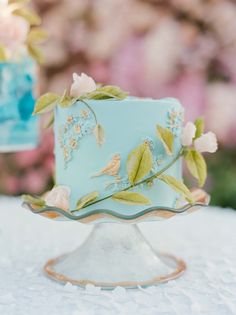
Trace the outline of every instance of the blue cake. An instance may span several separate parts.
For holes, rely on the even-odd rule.
[[[31,210],[46,214],[51,218],[64,216],[70,219],[87,218],[97,214],[110,215],[124,219],[138,218],[144,214],[163,209],[172,212],[184,204],[185,210],[206,197],[203,191],[197,188],[193,194],[183,182],[181,162],[183,157],[190,173],[197,180],[200,187],[204,185],[207,175],[207,168],[203,153],[207,152],[214,153],[217,149],[217,140],[215,134],[211,132],[204,133],[204,121],[201,117],[192,122],[188,122],[183,128],[183,108],[177,99],[167,98],[158,100],[147,98],[131,97],[117,86],[105,85],[97,85],[92,78],[82,73],[81,75],[73,74],[73,82],[69,92],[67,88],[62,95],[47,93],[41,96],[36,103],[34,114],[53,112],[50,120],[54,124],[56,171],[56,181],[54,187],[42,197],[25,195],[24,200]]]
[[[130,183],[127,173],[127,160],[131,151],[143,144],[147,145],[152,155],[152,162],[149,177],[161,170],[171,162],[178,154],[181,148],[180,137],[182,130],[183,108],[177,99],[167,98],[159,100],[128,97],[122,100],[88,100],[84,102],[78,101],[71,106],[64,108],[57,105],[54,112],[55,120],[54,124],[55,142],[56,174],[56,183],[71,188],[70,209],[75,209],[78,200],[93,192],[99,193],[99,199],[108,198],[103,201],[97,202],[79,211],[92,211],[96,209],[110,209],[126,214],[134,214],[149,207],[158,206],[174,207],[179,196],[170,186],[161,181],[146,182],[130,189],[146,197],[150,201],[139,204],[134,204],[118,202],[114,199],[106,197],[130,187]],[[174,138],[173,151],[169,155],[157,134],[157,125],[171,132]],[[165,173],[177,179],[182,181],[181,159],[178,159]],[[94,130],[98,122],[102,127],[105,135],[101,145],[97,144]]]
[[[0,152],[9,151],[14,151],[30,149],[34,148],[38,145],[39,131],[38,117],[32,116],[35,103],[34,92],[36,77],[35,72],[36,66],[34,61],[28,58],[20,62],[0,62],[0,139]]]

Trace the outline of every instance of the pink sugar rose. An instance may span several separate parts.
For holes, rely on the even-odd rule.
[[[22,18],[18,16],[10,15],[6,15],[4,16],[0,16],[0,43],[10,49],[13,49],[18,46],[22,45],[26,41],[28,32],[29,32],[29,26],[27,22]]]
[[[205,134],[195,140],[194,142],[194,146],[197,151],[201,153],[206,152],[212,153],[216,152],[218,147],[217,142],[216,136],[213,132],[209,132]]]
[[[193,141],[193,139],[195,136],[196,131],[196,127],[192,122],[188,122],[183,129],[181,140],[183,146],[191,146]]]
[[[53,206],[58,207],[66,211],[69,209],[70,188],[66,186],[56,186],[50,191],[46,194],[45,201],[48,206]]]
[[[90,77],[83,73],[80,75],[79,75],[75,73],[73,75],[73,79],[74,81],[71,87],[70,94],[71,96],[76,98],[88,93],[95,91],[97,87],[95,81]]]

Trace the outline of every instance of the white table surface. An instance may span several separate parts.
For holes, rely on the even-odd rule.
[[[75,248],[83,241],[92,227],[74,222],[54,222],[33,214],[22,208],[20,199],[0,197],[0,315],[111,315],[115,314],[174,315],[196,315],[200,314],[209,315],[236,315],[236,211],[228,209],[210,208],[202,210],[191,215],[182,216],[161,222],[144,223],[140,225],[145,236],[154,244],[159,243],[159,248],[181,257],[187,262],[188,268],[187,272],[180,278],[165,284],[143,290],[126,290],[119,287],[110,292],[91,286],[84,290],[68,284],[63,286],[45,277],[41,270],[44,263],[48,259]]]

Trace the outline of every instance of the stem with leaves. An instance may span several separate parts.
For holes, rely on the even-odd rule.
[[[141,185],[147,183],[156,179],[162,174],[166,171],[182,156],[184,151],[183,148],[181,148],[175,158],[168,163],[164,168],[152,175],[132,185],[130,185],[124,189],[119,191],[114,192],[114,193],[107,196],[103,198],[99,199],[84,206],[83,209],[92,205],[99,203],[103,201],[111,198],[116,194],[119,192],[127,191],[131,189]],[[79,210],[73,210],[70,212],[74,212]]]

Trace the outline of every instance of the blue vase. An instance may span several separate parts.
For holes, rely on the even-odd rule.
[[[35,148],[37,146],[39,137],[39,130],[38,117],[32,116],[33,108],[34,110],[35,99],[33,93],[36,81],[36,65],[33,60],[27,59],[19,63],[14,63],[8,62],[0,63],[0,152],[10,152],[31,149]]]

